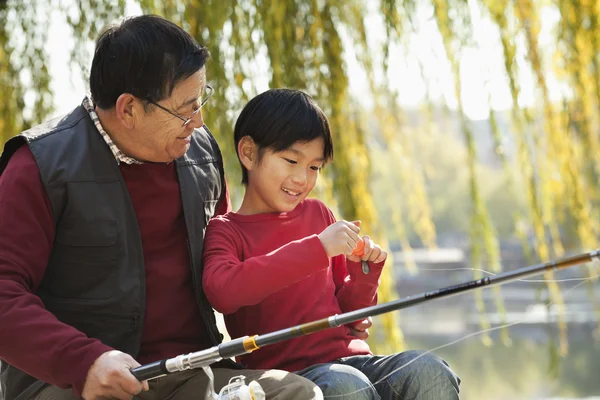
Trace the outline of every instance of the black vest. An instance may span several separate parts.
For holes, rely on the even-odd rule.
[[[8,141],[0,159],[0,176],[16,150],[25,142],[29,146],[39,168],[42,180],[52,207],[56,231],[54,245],[43,280],[36,294],[41,298],[47,309],[63,322],[108,345],[136,357],[140,349],[145,308],[145,273],[141,237],[133,205],[117,162],[85,109],[80,106],[67,115],[55,119],[24,132]],[[201,311],[212,346],[221,343],[222,337],[217,328],[213,311],[202,290],[202,255],[204,234],[209,218],[213,216],[217,205],[224,195],[224,174],[221,154],[215,140],[207,128],[195,130],[188,152],[175,162],[178,176],[188,237],[191,271],[198,306]],[[6,391],[1,397],[7,400],[28,398],[46,384],[2,361],[0,381]]]

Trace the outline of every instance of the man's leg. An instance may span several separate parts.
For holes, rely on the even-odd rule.
[[[73,393],[71,389],[62,389],[56,386],[48,386],[40,392],[34,397],[34,400],[79,400]]]
[[[72,389],[62,389],[56,386],[48,386],[36,395],[33,399],[36,400],[80,400],[80,398],[74,395]],[[149,382],[150,390],[142,393],[138,396],[134,397],[134,399],[139,400],[159,400],[160,398],[158,395],[157,384],[158,380],[153,380]]]
[[[433,354],[417,351],[407,351],[389,356],[360,356],[348,357],[340,360],[343,364],[352,366],[363,372],[370,380],[383,400],[454,400],[459,399],[459,391],[460,379],[449,367],[447,363]]]
[[[320,389],[309,380],[288,372],[279,370],[251,370],[247,369],[237,370],[216,367],[213,371],[215,377],[214,388],[217,393],[227,384],[231,378],[241,375],[245,376],[246,385],[255,380],[260,384],[265,392],[267,400],[323,400],[323,395]],[[180,400],[199,399],[204,399],[208,383],[208,377],[202,369],[178,373],[182,375],[172,382],[167,381],[159,382],[160,399]],[[169,378],[169,376],[161,379]]]
[[[295,373],[313,381],[322,391],[325,399],[338,400],[379,400],[380,398],[367,376],[357,369],[351,366],[335,363],[326,363],[322,364],[317,364]]]

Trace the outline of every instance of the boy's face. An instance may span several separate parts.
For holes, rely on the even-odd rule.
[[[308,142],[296,142],[290,148],[276,153],[267,149],[248,173],[247,193],[244,202],[250,207],[252,214],[277,212],[278,213],[291,211],[309,194],[316,184],[320,169],[324,163],[324,144],[323,139],[319,138]]]

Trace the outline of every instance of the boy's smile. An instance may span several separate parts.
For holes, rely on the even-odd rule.
[[[290,195],[295,197],[299,195],[300,193],[293,192],[285,188],[282,188],[283,191]]]

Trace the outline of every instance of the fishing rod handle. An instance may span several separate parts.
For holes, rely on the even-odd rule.
[[[137,367],[130,370],[131,372],[140,382],[157,378],[165,375],[169,373],[166,367],[167,360],[161,360]]]
[[[131,369],[131,373],[140,381],[155,379],[168,374],[189,369],[198,368],[210,365],[223,359],[218,352],[222,344],[210,348],[191,353],[179,355],[173,358],[154,362]],[[234,348],[238,342],[244,340],[244,337],[230,342]],[[245,354],[243,352],[238,354]]]

